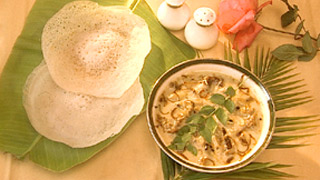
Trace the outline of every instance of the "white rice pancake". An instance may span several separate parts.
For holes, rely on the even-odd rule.
[[[62,88],[68,91],[77,92],[100,97],[118,98],[130,87],[138,77],[144,63],[145,58],[151,49],[151,41],[148,27],[145,21],[140,17],[134,14],[128,9],[124,7],[108,7],[100,6],[96,3],[89,1],[75,1],[66,5],[48,21],[43,30],[42,39],[42,51],[50,73],[54,81]]]
[[[23,104],[32,125],[38,132],[49,139],[64,143],[74,148],[80,148],[94,145],[120,132],[121,130],[132,116],[139,114],[144,104],[143,90],[138,79],[120,98],[101,98],[65,91],[55,84],[51,77],[46,64],[42,63],[30,74],[26,83],[24,90],[24,99]]]

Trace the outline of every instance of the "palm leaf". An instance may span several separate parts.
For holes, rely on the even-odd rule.
[[[61,143],[55,142],[45,138],[38,134],[30,124],[22,104],[22,91],[26,78],[30,73],[43,59],[40,42],[43,27],[47,21],[52,16],[67,3],[73,0],[37,0],[34,5],[28,17],[24,28],[17,40],[0,79],[0,151],[9,152],[19,158],[27,157],[34,162],[48,169],[60,172],[68,169],[89,159],[118,138],[136,117],[131,118],[121,132],[94,146],[88,148],[74,149]],[[146,99],[152,86],[155,81],[168,67],[187,59],[191,59],[195,57],[195,51],[189,46],[179,40],[160,25],[152,11],[148,5],[144,0],[135,0],[132,5],[125,0],[93,0],[104,6],[117,5],[125,5],[134,8],[133,12],[145,19],[149,26],[152,39],[152,50],[146,59],[144,67],[140,75],[140,80],[144,89],[145,100]]]
[[[243,66],[247,67],[247,69],[253,72],[257,76],[258,76],[269,91],[275,104],[276,110],[277,111],[283,110],[295,107],[312,101],[312,97],[307,95],[308,91],[304,90],[296,91],[304,87],[303,80],[294,80],[294,78],[300,74],[292,72],[296,69],[292,62],[278,60],[271,56],[269,49],[267,55],[264,55],[264,50],[257,48],[256,50],[254,62],[254,67],[252,70],[247,49],[244,53],[245,62]],[[276,128],[275,132],[278,133],[313,128],[318,126],[316,125],[308,125],[312,123],[319,121],[318,119],[314,119],[310,120],[310,118],[314,118],[316,116],[307,116],[303,117],[287,117],[277,118]],[[291,147],[290,144],[283,144],[283,143],[308,136],[310,135],[299,135],[290,137],[286,136],[276,136],[276,138],[273,138],[270,144],[269,148],[274,148],[281,147],[281,145],[286,145],[286,148]],[[292,144],[291,145],[296,148],[297,144]],[[233,59],[233,63],[238,60]],[[279,122],[279,118],[281,122]],[[281,139],[282,141],[278,140]]]
[[[176,175],[175,169],[176,169],[175,165],[176,166],[175,162],[167,156],[166,155],[163,151],[161,151],[161,155],[162,167],[163,172],[164,180],[169,180],[174,179],[175,173]]]
[[[248,49],[245,49],[244,56],[244,65],[243,66],[249,70],[251,70],[251,66],[249,56]]]
[[[290,165],[285,165],[268,162],[254,162],[240,169],[236,170],[232,172],[220,174],[212,174],[196,172],[183,167],[176,163],[167,156],[162,152],[161,153],[163,170],[165,174],[165,180],[201,180],[224,179],[248,179],[252,180],[271,179],[279,179],[282,177],[295,177],[295,176],[276,170],[280,168],[291,167]],[[180,169],[180,171],[176,173],[175,169]],[[165,162],[170,162],[170,164],[164,163]],[[171,169],[171,171],[167,170]]]
[[[253,63],[251,63],[249,54],[247,49],[244,51],[242,64],[241,62],[239,52],[233,53],[231,49],[231,45],[224,43],[224,59],[231,61],[244,67],[255,74],[269,91],[275,104],[276,111],[292,108],[312,101],[312,97],[308,95],[308,90],[302,90],[305,86],[302,79],[295,80],[299,74],[293,72],[296,68],[292,62],[286,61],[281,61],[276,59],[271,55],[269,48],[266,54],[263,48],[257,48],[255,54]],[[185,169],[179,173],[172,171],[171,177],[175,177],[175,179],[192,180],[227,179],[281,179],[287,177],[296,177],[294,176],[274,169],[279,168],[290,167],[290,165],[268,163],[254,162],[247,166],[232,172],[220,174],[209,174],[196,172],[186,169]],[[308,144],[291,144],[287,142],[299,139],[315,135],[314,134],[283,135],[280,133],[289,132],[293,132],[312,128],[316,128],[320,125],[313,125],[313,123],[320,121],[315,114],[310,116],[288,117],[276,117],[276,128],[272,139],[267,149],[284,148],[292,148],[305,146]],[[177,164],[173,162],[174,166],[181,166]]]

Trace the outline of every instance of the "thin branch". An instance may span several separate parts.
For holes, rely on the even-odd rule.
[[[293,10],[294,8],[289,4],[288,0],[280,0],[282,1],[286,4],[289,10]]]
[[[300,38],[303,37],[303,34],[298,34],[286,31],[284,31],[277,29],[268,27],[261,24],[260,24],[263,28],[267,30],[276,32],[295,36],[300,36]]]
[[[261,24],[260,25],[265,29],[271,31],[280,33],[285,34],[291,35],[295,36],[296,39],[299,39],[303,37],[305,35],[301,34],[298,34],[286,31],[284,31],[277,29],[268,27]],[[312,40],[317,41],[317,39],[313,37],[311,37]]]

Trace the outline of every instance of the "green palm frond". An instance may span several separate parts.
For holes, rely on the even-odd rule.
[[[176,163],[167,156],[161,151],[162,167],[165,180],[201,180],[224,179],[235,179],[256,180],[269,179],[280,179],[286,177],[297,177],[287,173],[282,172],[276,169],[282,168],[291,167],[291,165],[286,165],[269,162],[254,162],[240,169],[236,170],[232,172],[220,174],[213,174],[196,172],[183,167]]]
[[[278,60],[270,54],[270,48],[266,51],[262,48],[256,48],[255,55],[252,59],[247,48],[243,54],[243,58],[240,58],[240,52],[233,52],[230,43],[227,44],[224,44],[224,59],[230,61],[231,61],[244,67],[256,75],[261,81],[270,93],[275,105],[277,111],[283,110],[296,107],[312,101],[312,97],[308,95],[308,91],[303,88],[307,85],[303,83],[303,79],[298,79],[299,73],[294,72],[296,68],[292,62]],[[241,169],[232,172],[220,174],[210,174],[195,172],[187,169],[179,165],[173,161],[162,152],[161,151],[162,163],[165,180],[198,180],[221,179],[247,179],[252,180],[259,179],[282,179],[288,177],[296,177],[278,170],[276,169],[281,168],[289,167],[292,165],[277,164],[269,162],[254,162]],[[283,133],[294,132],[307,129],[316,128],[320,125],[314,125],[315,122],[319,122],[320,120],[317,115],[313,115],[309,116],[287,117],[276,117],[276,127],[271,141],[267,149],[286,148],[292,148],[305,146],[309,144],[302,144],[298,143],[294,144],[289,142],[291,141],[315,135],[310,133],[300,133],[293,135],[283,135]]]
[[[300,74],[293,71],[296,69],[293,62],[277,60],[277,59],[270,55],[270,49],[265,54],[264,48],[256,48],[255,56],[252,67],[249,57],[248,49],[245,50],[243,63],[239,63],[239,61],[228,54],[225,58],[245,67],[259,77],[270,93],[274,102],[277,111],[288,109],[307,103],[314,99],[309,95],[307,90],[301,90],[307,85],[303,83],[303,79],[295,79]],[[277,135],[278,133],[289,132],[317,127],[319,125],[309,125],[320,120],[314,118],[317,116],[305,116],[303,117],[284,117],[276,119],[276,125],[275,134],[268,148],[280,148],[285,147],[285,148],[301,146],[305,144],[283,144],[291,141],[311,135],[303,135],[289,136]],[[228,51],[231,51],[231,46],[228,46]]]

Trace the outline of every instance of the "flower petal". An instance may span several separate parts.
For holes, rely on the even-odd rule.
[[[228,29],[230,29],[241,17],[245,15],[245,13],[238,4],[237,1],[231,0],[225,0],[221,2],[219,6],[219,10],[217,18],[216,23],[220,30],[224,32],[224,33],[228,33]]]
[[[253,23],[255,19],[254,20],[255,16],[255,12],[252,10],[251,10],[245,14],[237,23],[228,30],[229,33],[237,33],[239,31],[243,30],[247,28]]]
[[[228,30],[237,24],[237,22],[241,20],[242,19],[247,18],[249,17],[243,17],[245,16],[251,11],[256,12],[258,5],[258,1],[256,0],[223,0],[219,5],[219,9],[217,18],[216,23],[220,30],[224,32],[225,33],[230,33]],[[237,32],[243,28],[235,30],[232,30],[233,33]],[[250,23],[245,26],[252,24]],[[236,27],[239,26],[238,24]]]
[[[216,23],[220,30],[224,32],[225,33],[229,33],[229,31],[228,31],[233,25],[237,23],[237,22],[245,13],[243,11],[235,10],[231,10],[229,11],[225,11],[225,14],[222,14],[218,15],[216,22]]]
[[[238,1],[238,2],[244,11],[247,12],[251,10],[252,10],[256,11],[258,7],[258,0],[235,0]]]
[[[255,22],[253,22],[247,29],[240,31],[236,34],[233,44],[233,49],[235,49],[239,51],[240,52],[245,48],[250,46],[256,37],[263,28],[261,25]]]

